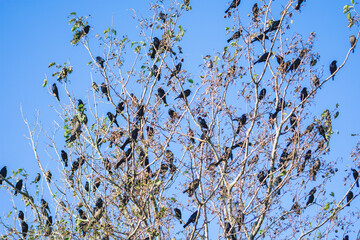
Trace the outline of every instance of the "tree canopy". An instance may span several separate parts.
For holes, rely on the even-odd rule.
[[[339,115],[340,106],[328,106],[318,115],[311,111],[319,92],[325,91],[329,82],[339,80],[338,75],[354,53],[359,33],[349,36],[349,46],[342,59],[328,59],[329,65],[319,65],[321,52],[315,52],[316,32],[300,33],[292,28],[293,18],[312,3],[301,1],[257,1],[243,16],[238,12],[243,3],[239,0],[230,1],[223,6],[224,20],[228,22],[224,47],[215,51],[205,49],[202,63],[194,73],[187,69],[187,55],[182,44],[189,26],[183,26],[180,19],[192,13],[192,3],[188,0],[183,2],[158,0],[150,3],[150,14],[145,16],[133,10],[133,17],[138,23],[138,36],[134,39],[126,35],[121,36],[113,26],[101,31],[92,27],[96,19],[71,12],[68,19],[72,36],[68,43],[88,54],[88,71],[92,80],[81,83],[88,86],[87,98],[79,99],[73,73],[78,69],[69,62],[51,62],[48,66],[51,76],[45,79],[43,86],[58,103],[52,110],[58,114],[50,131],[43,128],[38,114],[33,123],[24,118],[29,134],[29,139],[39,171],[34,173],[21,169],[14,171],[3,167],[0,172],[2,190],[14,199],[21,198],[22,204],[16,203],[6,219],[1,218],[4,239],[16,238],[35,239],[46,237],[53,239],[274,239],[342,238],[360,236],[355,225],[358,217],[352,204],[358,196],[359,147],[355,145],[347,171],[339,171],[340,160],[329,160],[331,141],[335,137],[333,123]],[[353,0],[343,10],[351,28],[358,26],[358,17]],[[344,178],[344,191],[338,192],[331,186],[338,175]],[[39,134],[47,139],[47,149],[38,148]],[[48,159],[43,159],[41,152],[46,152]]]

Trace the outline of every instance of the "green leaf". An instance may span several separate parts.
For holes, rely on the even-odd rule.
[[[339,112],[337,111],[334,115],[335,120],[339,115]]]
[[[188,79],[188,82],[193,83],[194,82],[193,79]]]
[[[259,230],[259,235],[261,235],[263,231],[264,230]]]
[[[110,26],[108,29],[104,30],[104,34],[108,33],[109,31],[110,33]]]
[[[47,79],[44,79],[44,83],[43,83],[42,87],[45,87],[47,84]]]
[[[343,12],[344,14],[348,12],[349,10],[349,5],[345,5],[343,8]]]
[[[49,68],[55,65],[57,63],[53,62],[49,64],[48,67]]]
[[[9,212],[7,217],[9,218],[11,216],[12,212],[11,210],[10,212]]]
[[[330,196],[334,197],[335,195],[333,191],[332,193],[331,191]]]
[[[330,206],[330,203],[329,202],[327,203],[326,204],[323,208],[324,210],[328,210]]]
[[[76,12],[71,12],[70,15],[76,15]]]
[[[351,12],[348,12],[347,14],[347,18],[350,22],[352,20],[351,17]]]
[[[351,0],[351,4],[355,5],[354,4],[354,0]]]

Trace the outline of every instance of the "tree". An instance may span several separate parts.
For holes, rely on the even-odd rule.
[[[317,64],[320,55],[313,50],[316,35],[311,32],[307,38],[288,31],[292,18],[303,6],[300,1],[288,1],[283,7],[280,19],[272,19],[272,2],[258,4],[249,24],[241,24],[238,12],[241,2],[234,0],[232,4],[223,6],[229,10],[225,16],[234,27],[228,29],[229,40],[221,53],[209,54],[204,59],[199,80],[193,80],[182,64],[187,61],[182,52],[181,41],[185,35],[185,29],[177,23],[184,14],[191,14],[191,3],[178,4],[174,2],[168,5],[159,1],[152,4],[153,15],[145,19],[138,17],[142,37],[134,42],[125,36],[119,37],[115,29],[108,28],[98,39],[104,50],[103,54],[94,53],[89,45],[93,40],[91,19],[70,13],[73,36],[71,44],[84,47],[89,54],[91,70],[102,80],[90,83],[91,97],[86,101],[73,97],[71,86],[73,67],[69,63],[61,64],[52,63],[48,66],[54,70],[48,92],[58,99],[59,127],[50,134],[44,132],[53,151],[49,154],[63,166],[59,170],[45,168],[38,154],[37,141],[40,126],[38,118],[33,126],[26,120],[35,157],[48,189],[46,196],[28,190],[30,176],[19,171],[8,177],[4,176],[3,187],[12,193],[15,189],[25,202],[26,216],[20,217],[20,207],[16,206],[16,226],[3,223],[8,236],[36,238],[48,236],[54,239],[65,238],[110,239],[169,239],[177,237],[178,222],[184,225],[179,238],[196,239],[213,239],[214,229],[220,229],[218,238],[236,239],[273,238],[280,236],[285,239],[315,237],[324,238],[334,236],[333,229],[338,226],[349,225],[356,219],[343,220],[339,213],[346,208],[348,200],[352,201],[359,195],[354,190],[355,182],[350,175],[351,183],[343,195],[332,193],[330,180],[337,174],[337,162],[326,161],[333,132],[332,123],[338,114],[338,109],[325,110],[321,116],[314,116],[309,109],[316,96],[346,63],[352,51],[350,47],[346,57],[325,74]],[[64,132],[64,138],[57,136],[57,131]],[[24,177],[22,186],[15,180]],[[359,153],[356,148],[353,155],[356,160]],[[356,23],[355,18],[347,18]]]

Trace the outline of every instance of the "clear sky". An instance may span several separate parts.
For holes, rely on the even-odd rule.
[[[93,39],[96,33],[101,33],[111,25],[117,30],[119,35],[127,35],[134,41],[140,39],[138,24],[132,17],[131,7],[140,15],[149,16],[149,2],[141,0],[125,1],[112,0],[101,1],[97,0],[81,1],[51,1],[1,0],[0,5],[0,77],[1,81],[0,96],[0,136],[0,167],[7,165],[9,170],[26,168],[32,179],[38,171],[32,150],[26,137],[28,133],[20,112],[21,105],[25,116],[31,123],[38,109],[41,122],[47,130],[51,130],[54,119],[58,120],[57,115],[49,105],[57,106],[56,99],[49,94],[46,88],[41,86],[46,75],[52,84],[51,72],[47,67],[50,62],[62,63],[69,61],[76,69],[72,76],[72,89],[76,89],[75,95],[79,98],[86,99],[90,81],[90,71],[87,63],[91,60],[83,47],[75,47],[70,44],[72,37],[67,18],[70,12],[76,12],[80,15],[91,15],[89,22],[92,28],[89,37]],[[319,114],[327,108],[331,110],[339,103],[340,116],[333,122],[333,128],[340,133],[334,135],[331,142],[331,152],[328,159],[339,159],[341,172],[333,187],[339,188],[343,187],[342,179],[349,174],[342,169],[349,163],[349,153],[360,137],[350,137],[351,133],[360,133],[359,128],[360,113],[359,109],[360,69],[360,49],[357,47],[344,68],[336,75],[335,80],[326,84],[317,96],[311,108],[313,112]],[[324,76],[328,77],[331,60],[337,60],[341,64],[350,46],[349,36],[357,33],[357,27],[348,30],[346,16],[341,12],[346,1],[315,0],[306,2],[299,13],[295,13],[291,30],[307,35],[311,32],[316,32],[315,50],[321,55],[319,64],[324,66]],[[192,0],[192,11],[185,13],[180,24],[187,30],[182,44],[185,60],[182,68],[194,74],[194,80],[201,71],[197,66],[202,63],[202,57],[222,50],[226,43],[225,27],[232,27],[232,21],[223,17],[229,1],[207,0],[208,1]],[[12,205],[5,190],[0,190],[0,217],[5,216]],[[250,13],[254,1],[243,0],[239,8],[240,16],[245,16]],[[44,166],[53,164],[46,153],[42,151],[41,155]],[[273,18],[279,18],[279,11],[273,11]],[[39,144],[43,146],[46,140],[41,138]],[[99,50],[99,55],[103,53]],[[62,141],[59,146],[63,146]]]

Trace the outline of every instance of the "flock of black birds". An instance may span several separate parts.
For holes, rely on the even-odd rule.
[[[143,105],[138,104],[135,120],[135,126],[125,141],[120,148],[125,152],[125,157],[119,160],[113,169],[117,169],[132,156],[133,145],[125,151],[125,148],[130,144],[136,144],[140,130],[139,121],[144,118],[145,110]],[[71,120],[72,128],[70,136],[66,139],[66,143],[71,143],[78,139],[82,132],[81,127],[83,122],[87,123],[87,118],[84,112],[84,104],[80,98],[78,101],[78,110],[85,119],[79,119],[78,115]],[[276,55],[277,62],[280,66],[281,73],[288,73],[292,71],[296,71],[299,67],[305,54],[300,54],[300,57],[291,62],[289,61],[285,62],[282,56]],[[43,199],[41,199],[41,212],[45,218],[46,236],[51,234],[53,222],[48,203]],[[149,55],[151,59],[155,59],[161,48],[168,51],[172,54],[176,54],[163,41],[154,36]],[[281,20],[276,20],[271,22],[267,29],[263,32],[251,39],[251,43],[268,40],[267,34],[271,32],[276,31],[281,27]],[[90,221],[84,210],[79,207],[77,210],[80,218],[79,226],[85,237],[88,228],[95,222]],[[110,125],[114,124],[119,128],[117,117],[125,110],[125,100],[118,103],[115,114],[107,111],[107,116],[110,121]],[[98,198],[92,211],[93,221],[99,221],[102,217],[104,210],[104,203],[102,199]],[[71,163],[71,174],[68,179],[71,186],[74,184],[74,172],[85,163],[84,157],[80,157]],[[162,164],[160,171],[165,171],[176,168],[173,164],[174,156],[170,150],[166,150],[166,156],[168,164]],[[195,178],[182,193],[187,193],[191,198],[200,184],[200,179]],[[25,220],[24,212],[20,210],[18,213],[18,217],[21,223],[22,237],[26,238],[29,228]],[[219,163],[233,157],[232,156],[231,150],[243,144],[243,142],[230,148],[224,148],[225,152],[219,162],[213,163],[213,168],[220,164]],[[209,128],[205,119],[198,115],[198,123],[203,133],[201,140],[206,139],[206,134]],[[89,24],[82,29],[76,32],[73,40],[75,43],[88,34],[90,29]],[[260,185],[267,186],[267,179],[270,171],[261,170],[257,176]],[[310,170],[312,179],[315,180],[321,165],[320,160],[316,159]],[[91,187],[87,180],[84,187],[87,193],[92,188],[94,192],[100,187],[101,181],[98,176]],[[275,119],[278,113],[284,109],[286,105],[285,101],[280,99],[274,113],[270,113],[270,119]],[[167,108],[168,105],[166,98],[167,93],[161,86],[157,90],[157,95]],[[179,94],[173,100],[182,99],[187,103],[187,99],[191,93],[191,89],[181,90]],[[236,235],[234,229],[229,222],[226,222],[226,235],[232,239],[236,239]],[[273,54],[272,52],[266,52],[255,61],[253,65],[268,61]],[[300,91],[300,99],[302,109],[309,95],[306,86]],[[110,87],[103,82],[100,86],[101,93],[110,101]],[[247,117],[245,113],[241,117],[233,120],[238,122],[237,135],[247,121]],[[183,59],[180,61],[171,72],[169,82],[173,77],[177,77],[181,70]],[[279,168],[284,167],[289,159],[289,155],[286,148],[280,158],[280,163]],[[303,171],[306,163],[311,159],[312,151],[308,150],[304,157],[304,163],[298,168],[298,173]],[[195,211],[183,226],[185,229],[190,223],[195,223],[199,216],[199,212]],[[253,21],[259,22],[259,8],[257,2],[252,7],[253,17]],[[14,196],[22,192],[23,186],[23,180],[19,179],[16,183],[14,189]],[[306,207],[313,203],[315,199],[316,188],[315,187],[309,192]],[[160,70],[155,63],[152,69],[153,76],[159,81],[162,78]],[[330,63],[330,71],[333,80],[335,74],[338,69],[336,59]],[[69,167],[69,161],[68,154],[63,150],[61,150],[61,158],[65,167]],[[294,131],[297,125],[297,116],[293,113],[290,117],[290,126]],[[5,165],[0,172],[0,186],[7,177],[7,169]],[[226,41],[229,42],[240,38],[243,30],[239,29]],[[233,0],[225,13],[238,7],[242,0]],[[96,62],[99,67],[104,70],[106,61],[102,57],[96,56]],[[52,84],[52,93],[60,103],[59,92],[56,83]],[[146,154],[142,151],[139,156],[144,160],[144,166],[147,166],[148,172],[151,172]],[[174,217],[183,223],[181,210],[174,207]],[[318,125],[317,128],[320,135],[327,141],[325,129],[322,125]],[[356,182],[356,186],[359,187],[359,172],[351,168],[353,177]],[[103,162],[106,170],[112,175],[111,164],[108,159],[104,159]],[[299,214],[301,210],[299,203],[296,201],[290,209]],[[169,109],[168,112],[170,119],[174,120],[179,117],[173,109]],[[354,196],[353,192],[349,191],[346,197],[347,201],[346,206],[349,206]],[[259,92],[258,101],[262,101],[266,95],[266,89],[264,88]],[[316,124],[313,122],[305,129],[304,134],[311,133]],[[49,169],[45,174],[46,181],[50,184],[53,177]],[[351,34],[350,41],[353,52],[357,40],[355,36]],[[150,137],[154,134],[154,130],[151,126],[147,126],[146,129]],[[42,177],[39,172],[32,183],[38,183]],[[299,0],[294,9],[299,10],[304,0]],[[165,22],[167,18],[166,14],[160,13],[159,18]],[[97,92],[99,92],[99,87],[94,81],[92,87]],[[259,156],[257,155],[250,161],[255,163],[259,160]],[[185,5],[189,7],[189,1],[185,1]],[[195,143],[193,136],[190,142]],[[101,144],[102,140],[100,137],[98,144]],[[133,94],[131,98],[136,98]],[[65,203],[61,203],[65,208]],[[125,197],[124,202],[128,201]],[[348,239],[347,235],[344,239]]]

